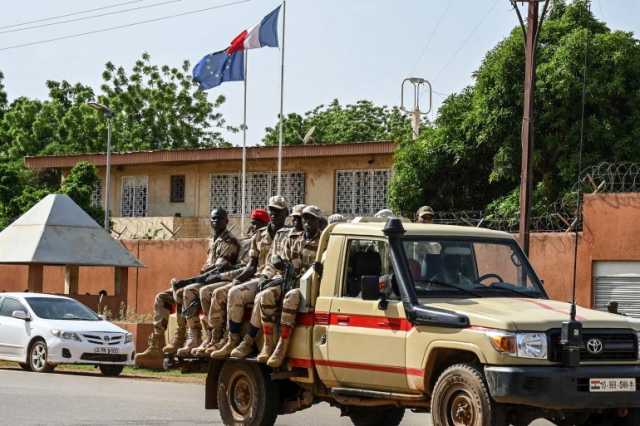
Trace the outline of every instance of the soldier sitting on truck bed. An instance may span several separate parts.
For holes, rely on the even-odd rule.
[[[245,307],[254,300],[257,290],[258,284],[270,279],[276,272],[269,260],[273,254],[279,254],[290,229],[283,226],[289,211],[286,202],[282,196],[274,196],[269,199],[268,209],[271,221],[269,225],[256,235],[253,240],[250,252],[251,261],[247,269],[230,283],[213,291],[209,319],[213,332],[224,327],[224,314],[226,309],[227,317],[228,335],[220,349],[211,352],[211,358],[226,358],[240,342],[240,335]],[[252,330],[248,331],[254,338],[258,330]]]
[[[156,295],[154,307],[154,329],[150,339],[150,345],[147,350],[135,356],[135,364],[140,367],[161,368],[163,363],[164,353],[174,353],[185,344],[186,336],[186,320],[182,317],[183,289],[175,290],[173,284],[172,287]],[[237,258],[239,243],[227,230],[228,216],[224,209],[218,208],[211,211],[211,225],[214,237],[210,240],[206,261],[200,272],[206,273],[225,270],[234,264]],[[172,305],[176,306],[178,325],[173,341],[163,348],[162,344]],[[199,320],[196,316],[189,324],[192,334],[191,339],[197,339],[198,345],[201,333]],[[175,278],[172,283],[176,282]]]
[[[269,216],[265,209],[257,209],[251,212],[251,224],[249,229],[250,237],[240,242],[238,259],[239,261],[235,268],[224,272],[215,272],[194,281],[184,289],[183,317],[188,321],[198,315],[198,311],[201,306],[204,313],[208,314],[211,303],[211,294],[218,288],[232,280],[241,273],[249,262],[248,252],[252,236],[259,230],[265,227],[269,222]],[[205,338],[199,346],[193,348],[186,346],[177,353],[178,357],[199,356],[203,356],[208,348],[214,345],[220,341],[224,330],[217,330],[214,336],[206,314],[202,324],[205,331]]]
[[[314,264],[321,234],[320,223],[322,216],[321,209],[312,205],[305,208],[302,216],[304,232],[300,235],[287,239],[284,249],[283,261],[292,263],[294,278],[292,284],[295,288],[282,288],[288,284],[286,280],[282,280],[282,285],[271,286],[260,292],[254,310],[259,312],[264,334],[264,344],[256,360],[276,369],[281,366],[286,356],[291,334],[296,322],[296,318],[302,295],[298,287],[300,275]],[[280,304],[282,305],[280,321],[280,336],[274,350],[273,332],[277,318],[278,309]],[[252,351],[246,347],[231,354],[234,356],[246,356]]]

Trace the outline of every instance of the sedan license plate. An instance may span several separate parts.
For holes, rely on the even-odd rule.
[[[590,392],[636,392],[636,378],[590,378]]]
[[[112,348],[100,347],[96,347],[94,350],[95,353],[102,354],[119,354],[119,348]]]

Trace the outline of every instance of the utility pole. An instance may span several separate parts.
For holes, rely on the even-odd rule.
[[[539,4],[545,0],[516,0],[522,3],[528,3],[527,25],[525,25],[515,0],[510,0],[518,16],[525,39],[525,69],[523,115],[521,134],[522,146],[521,178],[520,193],[520,217],[519,224],[520,242],[525,254],[529,255],[530,237],[530,222],[533,186],[532,177],[532,155],[534,143],[534,130],[536,61],[535,56],[539,32],[547,12],[550,0],[545,1],[541,19],[539,19]]]
[[[401,110],[411,114],[411,120],[413,139],[414,140],[418,139],[421,123],[421,117],[430,113],[432,106],[432,87],[429,81],[422,78],[414,77],[403,79],[401,87]],[[404,100],[404,89],[407,82],[411,83],[413,87],[414,98],[412,111],[405,107]],[[420,111],[420,89],[422,85],[426,85],[428,88],[429,106],[427,111]]]

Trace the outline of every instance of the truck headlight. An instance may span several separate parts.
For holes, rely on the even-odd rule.
[[[492,345],[496,351],[508,355],[522,358],[543,359],[547,359],[548,353],[547,337],[545,333],[513,333],[496,330],[490,330],[486,332],[490,340]]]
[[[61,339],[66,340],[72,340],[80,342],[81,340],[78,334],[74,332],[68,332],[57,329],[51,329],[51,334]]]
[[[127,333],[126,335],[125,333],[125,344],[131,343],[133,340],[133,335],[131,333]]]

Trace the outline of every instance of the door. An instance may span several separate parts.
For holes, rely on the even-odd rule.
[[[593,308],[599,310],[606,311],[610,302],[618,302],[619,308],[619,312],[636,318],[640,318],[640,262],[628,261],[599,261],[594,263],[593,272],[593,289],[594,299]]]
[[[24,353],[24,348],[26,345],[29,326],[29,322],[12,317],[12,312],[20,310],[29,312],[18,300],[10,297],[4,297],[0,305],[0,353],[4,356],[15,358],[20,357],[22,360]]]
[[[322,361],[331,367],[339,386],[371,389],[404,391],[408,389],[405,349],[407,331],[411,328],[405,316],[403,307],[397,295],[393,295],[386,310],[379,310],[377,301],[366,301],[361,298],[361,277],[368,275],[382,276],[391,272],[387,243],[383,240],[350,239],[347,243],[345,267],[342,276],[342,287],[339,297],[334,298],[331,305],[329,323],[327,330],[328,358]]]

